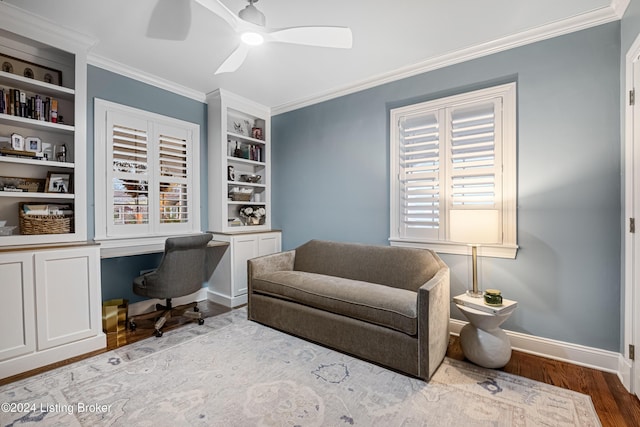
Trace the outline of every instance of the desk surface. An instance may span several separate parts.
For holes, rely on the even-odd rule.
[[[100,253],[102,258],[113,258],[118,257],[139,255],[155,253],[160,253],[164,251],[165,243],[161,242],[162,243],[144,244],[133,245],[122,247],[101,248]],[[230,246],[228,242],[213,240],[211,240],[208,245],[209,248],[224,247]]]

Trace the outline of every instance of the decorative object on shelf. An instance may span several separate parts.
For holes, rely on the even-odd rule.
[[[13,235],[13,230],[18,227],[16,226],[0,226],[0,236],[8,236]]]
[[[253,127],[251,131],[252,138],[262,140],[264,140],[263,129],[260,127]]]
[[[485,304],[492,306],[502,306],[503,302],[503,298],[501,294],[501,291],[496,289],[487,289],[485,292],[484,296]]]
[[[37,205],[21,202],[19,205],[19,221],[20,233],[24,235],[59,234],[63,234],[70,233],[72,229],[73,209],[73,205]]]
[[[454,242],[464,242],[471,246],[472,250],[472,289],[466,292],[471,296],[481,298],[484,293],[478,289],[477,266],[477,247],[481,244],[486,244],[497,243],[499,240],[499,214],[497,210],[487,209],[456,209],[450,211],[450,240]]]
[[[6,148],[0,148],[0,155],[4,156],[17,157],[36,159],[44,159],[44,153],[35,153],[35,152],[15,150]]]
[[[45,192],[52,193],[71,193],[71,174],[69,173],[48,172],[46,180],[45,188]]]
[[[253,174],[242,174],[240,177],[242,181],[249,183],[257,183],[260,181],[261,177],[261,175]]]
[[[228,181],[235,181],[235,174],[234,167],[233,165],[229,165],[227,168],[227,177]]]
[[[242,152],[241,148],[240,150],[239,142],[237,141],[236,140],[236,144],[235,148],[233,152],[233,156],[236,157],[240,158],[243,157]]]
[[[62,75],[61,71],[52,68],[26,61],[1,53],[0,54],[0,61],[2,64],[2,71],[5,72],[19,75],[36,80],[60,86],[62,83]]]
[[[36,137],[27,137],[25,140],[25,151],[33,152],[36,153],[40,153],[43,151],[42,148],[42,142],[40,138]]]
[[[42,142],[42,150],[43,156],[45,160],[54,160],[53,149],[53,144],[44,142]]]
[[[67,148],[66,144],[60,144],[62,145],[56,147],[56,153],[57,151],[56,158],[59,163],[60,162],[65,163],[67,160]]]
[[[24,150],[24,138],[23,136],[16,133],[11,134],[11,146],[13,150],[22,151]]]
[[[258,225],[263,224],[265,219],[266,213],[266,209],[262,206],[247,206],[249,205],[240,207],[239,213],[245,224],[246,225]]]
[[[43,179],[30,178],[12,177],[0,177],[0,191],[9,192],[43,192],[45,185],[45,180]]]
[[[252,188],[244,187],[233,187],[229,192],[232,201],[250,201],[254,190]]]

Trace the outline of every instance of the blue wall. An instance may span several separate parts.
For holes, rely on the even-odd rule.
[[[283,249],[290,249],[312,238],[380,244],[389,243],[389,108],[509,81],[518,81],[518,252],[517,259],[481,259],[481,286],[501,289],[507,298],[518,300],[520,306],[504,326],[508,330],[620,352],[620,293],[621,231],[620,196],[620,22],[615,22],[397,81],[273,117],[272,122],[274,227],[283,229]],[[452,294],[463,293],[469,280],[469,257],[442,255],[452,271]],[[452,305],[452,317],[464,319]]]
[[[208,203],[207,186],[207,108],[206,104],[158,88],[93,66],[88,66],[87,141],[87,170],[89,195],[88,200],[88,239],[95,237],[95,205],[93,196],[94,180],[94,99],[98,98],[183,120],[200,125],[200,163],[201,177],[200,208],[202,229],[206,231],[208,218],[206,208]],[[161,254],[154,254],[101,260],[102,288],[102,299],[127,298],[131,303],[145,299],[132,293],[132,281],[141,271],[157,267],[161,258]]]

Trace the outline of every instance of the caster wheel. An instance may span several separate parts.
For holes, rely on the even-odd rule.
[[[203,325],[204,323],[204,319],[198,319],[198,323],[199,325]]]
[[[199,312],[200,310],[197,306],[193,308],[194,313],[195,312]]]
[[[135,322],[131,321],[129,323],[129,328],[131,331],[135,331],[137,326]]]
[[[163,332],[160,330],[155,330],[154,334],[156,338],[157,336],[158,338],[163,336]]]

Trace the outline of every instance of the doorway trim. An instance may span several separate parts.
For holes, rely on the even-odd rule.
[[[625,89],[623,95],[625,125],[624,126],[624,143],[622,159],[624,169],[623,218],[622,222],[623,252],[622,266],[624,275],[621,297],[622,318],[623,328],[622,334],[623,344],[619,366],[619,374],[621,382],[629,392],[640,395],[640,383],[637,379],[640,375],[638,363],[634,363],[630,358],[629,350],[631,345],[640,342],[638,338],[639,328],[634,328],[634,321],[640,317],[640,295],[638,281],[640,277],[640,222],[635,233],[630,232],[630,219],[635,218],[639,220],[640,208],[640,197],[634,197],[635,176],[640,174],[640,141],[634,141],[634,133],[640,133],[640,129],[634,129],[634,107],[630,102],[630,95],[634,88],[634,66],[640,67],[640,35],[638,35],[627,52],[625,60]],[[636,101],[636,107],[640,108],[640,97]],[[638,84],[638,95],[640,95],[640,84]]]

